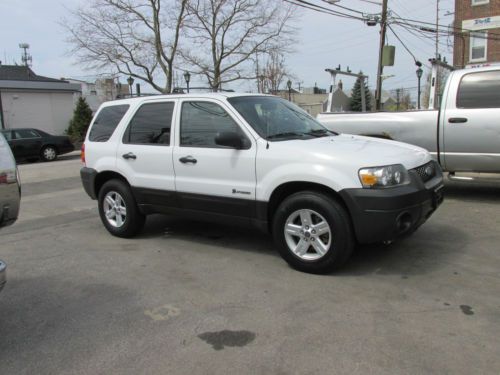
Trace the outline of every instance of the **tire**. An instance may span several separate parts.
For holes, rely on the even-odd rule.
[[[100,216],[103,223],[107,230],[113,235],[118,237],[127,238],[133,237],[141,231],[144,225],[145,217],[139,210],[137,204],[129,187],[125,182],[117,179],[113,179],[105,182],[98,194],[98,207]]]
[[[40,157],[42,160],[47,162],[56,160],[57,158],[57,151],[55,147],[53,146],[46,146],[41,150]]]
[[[294,268],[304,272],[320,274],[330,272],[344,264],[352,252],[354,245],[354,241],[350,218],[343,206],[327,195],[319,192],[309,191],[294,193],[284,200],[275,212],[273,219],[273,236],[281,255],[288,264]]]

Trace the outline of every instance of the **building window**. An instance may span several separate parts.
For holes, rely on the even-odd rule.
[[[470,43],[469,60],[472,62],[482,61],[486,61],[487,57],[487,32],[471,32],[470,37]]]
[[[489,3],[489,0],[472,0],[472,1],[471,5],[473,6],[487,4]]]

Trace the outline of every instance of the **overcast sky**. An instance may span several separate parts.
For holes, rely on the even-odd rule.
[[[380,26],[370,27],[358,20],[347,19],[303,9],[300,19],[296,26],[299,30],[296,52],[287,57],[286,64],[295,77],[294,86],[300,81],[302,87],[313,87],[316,82],[319,87],[328,88],[331,79],[323,69],[341,64],[343,69],[349,66],[352,71],[362,71],[369,76],[369,84],[371,88],[375,87]],[[5,64],[20,63],[21,51],[17,44],[24,42],[31,44],[30,52],[33,57],[33,70],[38,74],[52,77],[91,78],[96,73],[86,71],[67,54],[69,47],[65,42],[65,32],[59,23],[67,14],[67,8],[73,8],[86,2],[85,0],[0,0],[0,59]],[[396,54],[395,67],[385,67],[384,75],[395,75],[384,81],[384,89],[409,88],[414,92],[417,83],[413,59],[391,32],[388,32],[388,43],[396,46]],[[388,0],[389,8],[399,16],[431,22],[435,22],[436,12],[436,0]],[[434,41],[412,33],[399,26],[393,26],[398,35],[416,57],[423,62],[434,56],[435,46]],[[381,7],[372,3],[377,3],[381,0],[341,0],[338,4],[367,13],[380,12]],[[445,15],[453,10],[454,0],[440,0],[440,24],[447,25],[453,21],[453,15]],[[451,49],[446,45],[453,40],[446,35],[440,39],[440,53],[452,62]],[[255,90],[254,84],[247,83],[235,88],[241,90]],[[350,79],[343,79],[345,89],[350,90],[354,81]],[[329,6],[319,0],[308,0],[317,4]]]

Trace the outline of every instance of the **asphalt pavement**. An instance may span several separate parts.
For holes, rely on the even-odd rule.
[[[136,239],[119,239],[108,234],[100,222],[95,202],[88,198],[81,187],[79,177],[80,162],[76,152],[53,163],[24,164],[20,166],[23,189],[21,214],[17,223],[0,231],[0,258],[8,264],[8,283],[0,295],[0,374],[9,374],[431,374],[499,374],[500,363],[500,183],[446,183],[446,200],[436,213],[412,236],[388,246],[367,246],[359,248],[345,267],[336,273],[323,276],[300,273],[288,267],[275,251],[271,239],[253,230],[183,220],[157,215],[148,218],[144,233]]]

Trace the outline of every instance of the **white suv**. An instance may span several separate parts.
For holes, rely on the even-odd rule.
[[[310,116],[292,103],[273,96],[245,94],[190,94],[184,95],[142,97],[104,103],[96,114],[89,129],[82,151],[85,167],[80,171],[83,185],[90,198],[98,200],[99,211],[103,224],[112,235],[129,238],[141,231],[147,214],[158,213],[182,215],[201,220],[215,220],[231,224],[253,225],[272,234],[283,258],[295,268],[309,272],[326,272],[343,263],[349,256],[355,243],[366,243],[390,240],[413,231],[426,220],[442,201],[442,173],[427,151],[418,147],[391,141],[348,135],[340,135],[326,129]]]

